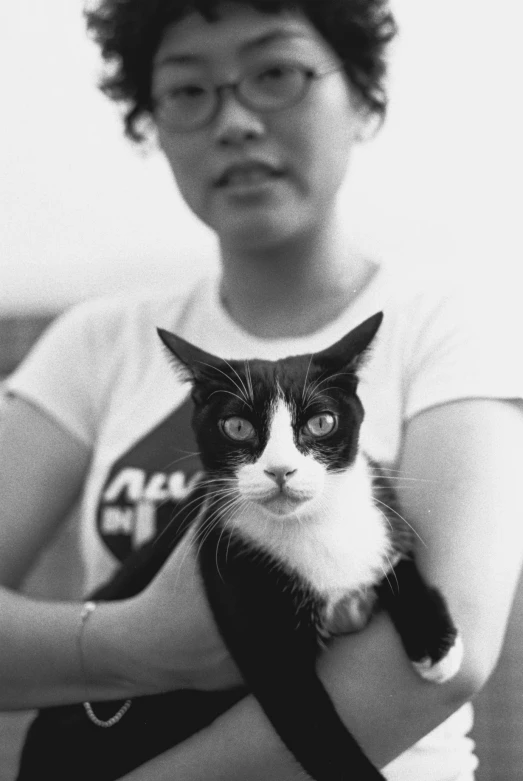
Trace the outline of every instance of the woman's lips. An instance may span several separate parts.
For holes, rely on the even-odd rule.
[[[227,168],[218,178],[215,183],[218,188],[225,187],[244,187],[255,186],[277,178],[281,178],[283,174],[282,171],[264,163],[254,162],[233,165]]]

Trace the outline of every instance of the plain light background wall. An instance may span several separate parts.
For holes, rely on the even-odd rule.
[[[2,0],[0,11],[0,313],[59,308],[86,297],[145,284],[170,284],[214,263],[214,238],[183,206],[162,156],[156,151],[146,156],[123,139],[117,109],[96,91],[97,52],[84,33],[80,0]],[[347,214],[358,242],[392,262],[417,265],[436,264],[470,277],[480,274],[490,286],[507,278],[518,281],[523,245],[521,237],[522,124],[520,31],[523,15],[519,0],[437,0],[392,0],[401,31],[391,61],[390,114],[378,138],[356,151],[345,193]]]

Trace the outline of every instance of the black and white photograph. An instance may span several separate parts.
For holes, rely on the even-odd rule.
[[[0,76],[3,109],[0,124],[0,781],[521,781],[523,766],[523,348],[523,151],[521,34],[523,10],[515,0],[461,0],[108,0],[4,0],[0,9]]]

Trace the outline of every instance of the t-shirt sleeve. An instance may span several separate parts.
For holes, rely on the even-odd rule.
[[[13,374],[5,380],[4,389],[6,393],[20,396],[38,407],[61,424],[68,432],[90,447],[94,442],[111,364],[111,347],[115,338],[113,325],[114,317],[107,318],[106,308],[96,301],[73,307],[54,321]]]
[[[498,300],[475,287],[454,286],[441,291],[433,290],[420,298],[404,324],[404,350],[405,370],[404,418],[408,419],[428,408],[456,400],[478,398],[523,399],[523,362],[518,359],[518,332],[522,329],[518,318],[508,299]]]

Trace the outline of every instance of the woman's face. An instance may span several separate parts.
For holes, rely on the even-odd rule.
[[[270,113],[252,109],[241,104],[230,89],[221,92],[220,109],[209,124],[194,130],[181,132],[169,130],[159,123],[159,140],[169,162],[182,195],[193,212],[216,232],[224,245],[245,247],[285,241],[324,224],[345,174],[351,150],[365,121],[364,113],[342,70],[334,70],[339,64],[334,53],[305,17],[297,13],[265,14],[247,6],[226,3],[218,21],[208,23],[199,13],[193,13],[167,30],[155,57],[152,88],[154,99],[160,99],[175,87],[211,81],[213,85],[232,84],[254,69],[283,64],[299,65],[328,75],[312,80],[309,91],[299,103]]]

